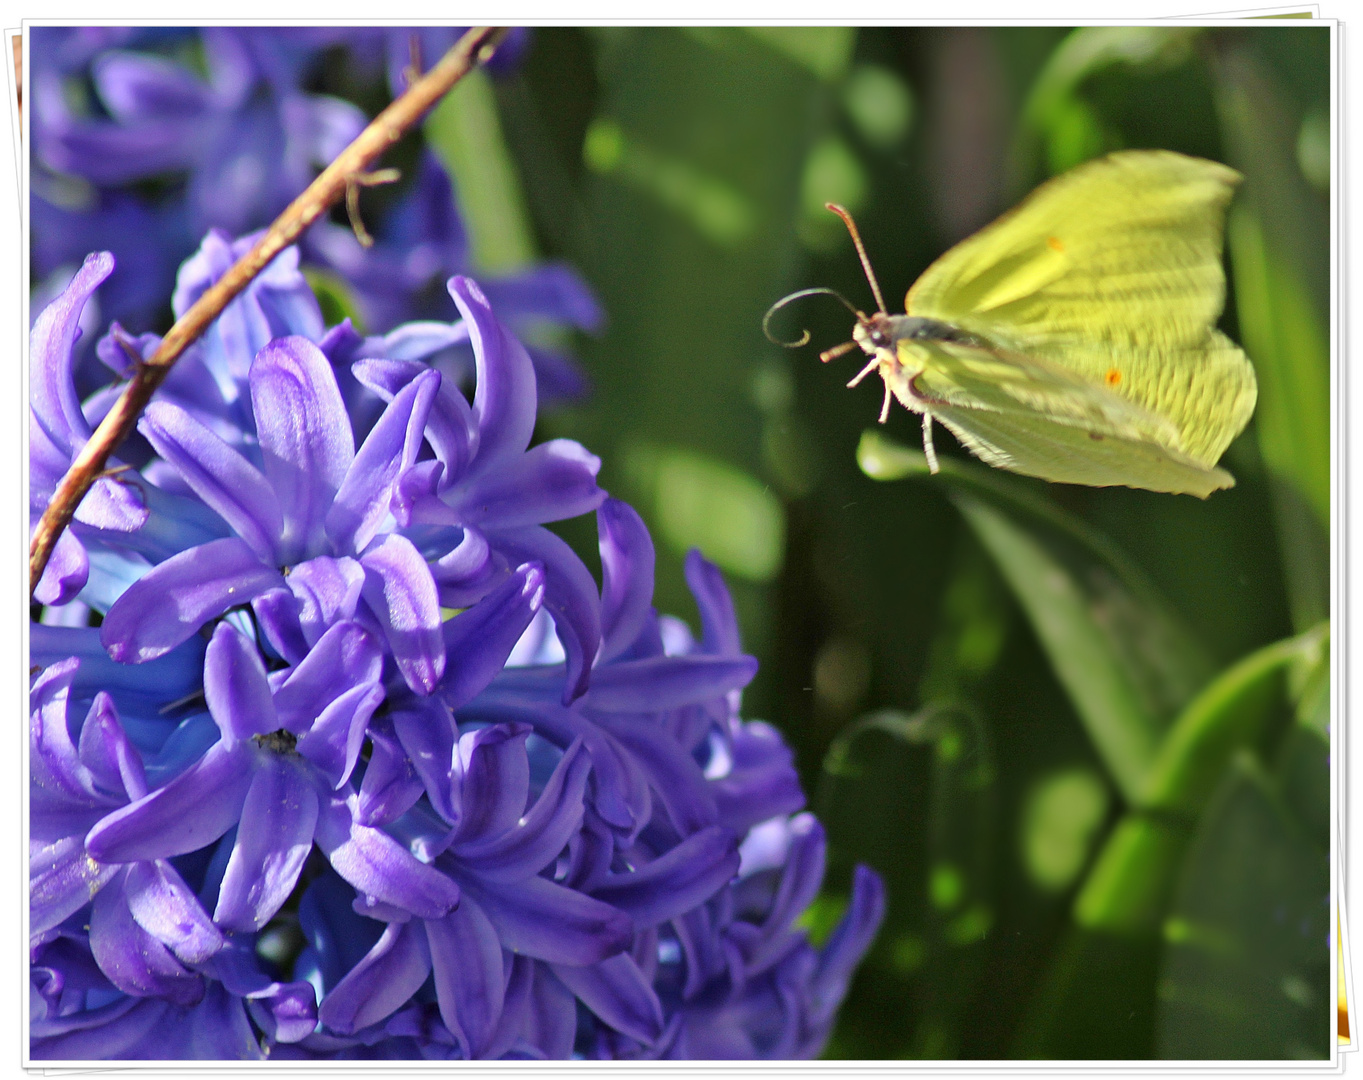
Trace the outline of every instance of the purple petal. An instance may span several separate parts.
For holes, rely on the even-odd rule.
[[[318,1010],[318,1017],[327,1028],[343,1036],[384,1020],[404,1004],[424,983],[431,970],[431,960],[424,933],[419,925],[409,922],[389,925],[373,948],[327,993]]]
[[[527,563],[514,570],[509,578],[471,608],[449,620],[443,626],[443,642],[446,658],[445,675],[439,687],[440,695],[452,710],[459,708],[485,689],[505,666],[508,657],[541,606],[544,598],[544,573],[540,563]]]
[[[111,697],[101,690],[95,697],[81,729],[78,752],[79,758],[103,789],[114,793],[123,792],[130,801],[140,798],[147,793],[145,773],[141,756],[126,735]]]
[[[544,605],[554,617],[557,633],[567,656],[567,678],[563,696],[564,705],[570,703],[585,692],[591,675],[589,664],[597,652],[600,639],[600,603],[595,583],[588,571],[566,542],[542,527],[532,526],[527,528],[499,531],[488,536],[494,549],[507,555],[516,563],[539,561],[544,565],[546,586]]]
[[[437,584],[442,605],[449,607],[466,607],[485,596],[495,580],[496,565],[491,555],[487,540],[479,530],[470,527],[463,530],[463,535],[459,543],[431,566],[432,574]]]
[[[226,538],[195,547],[167,559],[130,586],[111,607],[100,628],[100,638],[112,658],[123,663],[139,663],[159,657],[194,634],[205,622],[269,589],[285,585],[284,577],[264,563],[242,539]]]
[[[530,732],[530,726],[498,724],[464,735],[459,740],[454,758],[454,778],[460,792],[461,818],[453,838],[454,842],[475,841],[498,836],[515,826],[525,810],[529,787],[529,764],[524,743]]]
[[[354,823],[349,805],[334,798],[319,816],[316,839],[337,873],[359,891],[428,919],[441,917],[459,902],[459,888],[448,876],[416,859],[409,851],[384,832]]]
[[[87,553],[81,541],[68,529],[60,534],[38,585],[34,592],[34,599],[45,605],[58,606],[68,603],[77,596],[87,583],[89,567]]]
[[[637,926],[642,929],[682,914],[707,900],[732,879],[738,869],[739,858],[734,834],[726,828],[715,826],[693,834],[658,858],[631,872],[610,875],[590,889],[594,896],[629,913]]]
[[[409,699],[393,709],[389,716],[408,758],[420,777],[434,808],[448,822],[455,823],[460,816],[459,803],[451,782],[454,748],[458,737],[450,711],[442,704],[432,699]]]
[[[731,597],[717,567],[703,558],[694,548],[685,558],[684,569],[687,582],[695,598],[700,612],[702,625],[702,643],[705,651],[717,655],[732,656],[742,652],[737,621]]]
[[[403,745],[386,724],[371,723],[367,729],[372,751],[364,773],[357,801],[356,820],[364,826],[379,827],[398,818],[415,804],[423,792],[423,782],[414,765],[405,752]]]
[[[397,534],[393,534],[360,558],[367,572],[362,594],[383,629],[394,658],[409,687],[418,694],[431,694],[445,671],[445,646],[441,633],[440,605],[434,580],[425,560],[409,540]]]
[[[484,879],[506,882],[518,881],[538,873],[560,853],[579,828],[583,814],[583,797],[592,760],[579,741],[573,744],[564,755],[532,808],[516,826],[484,842],[457,846],[455,855]]]
[[[354,688],[331,701],[310,728],[297,742],[296,750],[318,768],[335,789],[345,784],[358,760],[369,718],[384,698],[383,687],[371,682]]]
[[[38,314],[30,333],[30,403],[33,417],[56,447],[72,455],[89,439],[90,430],[82,412],[73,381],[72,350],[79,333],[79,320],[84,307],[96,289],[114,270],[114,257],[108,252],[97,252],[87,256],[81,268],[62,292]]]
[[[471,408],[456,388],[442,384],[430,407],[426,422],[425,436],[430,442],[438,461],[444,465],[446,477],[461,478],[476,447],[476,425]],[[366,359],[355,362],[352,369],[361,382],[387,400],[391,400],[414,379],[432,370],[428,365],[412,360],[388,359]],[[450,334],[450,326],[437,324],[446,337]]]
[[[533,981],[524,1033],[526,1041],[542,1050],[548,1060],[565,1060],[570,1057],[577,1028],[576,1001],[573,995],[545,965],[534,964],[533,969]]]
[[[296,565],[288,577],[288,584],[298,602],[298,618],[303,636],[309,648],[316,644],[322,635],[336,623],[354,618],[364,583],[364,570],[358,560],[348,557],[336,558],[321,556]]]
[[[102,819],[85,838],[89,855],[102,862],[130,862],[142,859],[167,858],[204,848],[237,823],[252,779],[255,746],[243,742],[230,749],[216,742],[197,763],[158,790]]]
[[[777,730],[760,721],[745,722],[731,737],[729,750],[733,761],[727,775],[710,780],[721,822],[742,835],[754,825],[778,815],[794,813],[804,807],[805,799],[794,763],[794,754]]]
[[[330,363],[316,345],[301,336],[271,340],[256,356],[249,373],[252,402],[265,469],[286,518],[281,550],[286,562],[297,562],[320,537],[323,520],[355,457],[353,433]]]
[[[202,977],[184,968],[168,949],[134,922],[127,906],[122,888],[114,886],[103,890],[95,897],[90,919],[90,948],[101,969],[116,987],[131,995],[161,997],[181,1006],[194,1005],[203,998],[205,988]]]
[[[144,504],[140,490],[133,481],[120,477],[105,478],[96,481],[78,506],[75,515],[76,520],[93,527],[120,532],[132,532],[142,527],[149,517],[149,510]]]
[[[92,66],[92,76],[100,97],[112,117],[126,124],[177,117],[199,120],[212,105],[209,89],[204,82],[180,65],[156,56],[120,51],[110,51],[98,57]]]
[[[471,473],[480,473],[523,452],[528,445],[533,431],[537,405],[533,366],[523,346],[498,322],[482,292],[472,280],[456,275],[447,285],[468,327],[475,354],[477,381],[473,410],[480,435],[478,450],[471,467]]]
[[[567,323],[579,329],[597,331],[604,323],[604,314],[588,286],[574,269],[564,264],[544,263],[513,277],[483,281],[483,290],[492,307],[521,317],[532,316]]]
[[[318,799],[311,781],[297,764],[274,753],[263,752],[242,807],[236,839],[221,885],[213,921],[226,929],[247,932],[258,931],[277,912],[292,891],[311,847],[318,814]]]
[[[645,772],[652,787],[658,794],[675,829],[684,837],[717,823],[718,815],[716,803],[703,772],[687,749],[662,728],[636,717],[629,717],[616,722],[603,722],[603,726],[623,745]]]
[[[608,904],[541,877],[530,877],[518,883],[502,883],[459,872],[457,861],[453,864],[465,892],[474,899],[495,927],[502,944],[511,951],[558,964],[580,965],[591,964],[626,950],[633,935],[633,924],[629,916]]]
[[[307,654],[310,644],[304,636],[299,617],[301,608],[294,594],[287,588],[275,588],[267,591],[255,597],[251,602],[253,612],[270,645],[289,664],[295,666],[303,660]]]
[[[31,796],[35,809],[54,809],[69,801],[92,807],[114,801],[95,795],[94,776],[79,758],[77,748],[71,741],[67,716],[72,685],[81,661],[73,657],[50,666],[40,673],[30,692]]]
[[[477,905],[466,900],[442,919],[427,921],[425,926],[441,1017],[464,1049],[467,1058],[476,1059],[484,1053],[503,1007],[504,973],[502,947],[495,929]]]
[[[235,449],[178,406],[168,402],[154,401],[148,405],[137,427],[156,451],[176,469],[187,484],[209,506],[216,511],[264,562],[276,562],[276,547],[282,536],[283,520],[275,492],[263,475]]]
[[[541,444],[491,470],[480,470],[467,482],[450,489],[444,496],[445,501],[458,510],[460,522],[491,528],[517,528],[576,516],[597,509],[606,493],[595,484],[601,460],[573,440],[556,439]]]
[[[654,584],[655,551],[646,526],[634,508],[618,500],[608,499],[596,510],[603,579],[601,602],[602,643],[599,655],[601,661],[612,659],[630,647],[642,630],[651,610]]]
[[[662,1007],[655,992],[631,957],[620,954],[590,967],[554,966],[555,974],[600,1020],[616,1030],[647,1045],[657,1040],[663,1029]]]
[[[663,656],[603,665],[593,673],[590,700],[593,708],[611,712],[656,712],[723,697],[728,691],[745,686],[756,674],[758,661],[750,656],[729,657],[725,656],[694,655],[682,657]]]
[[[125,880],[126,899],[132,919],[144,930],[171,950],[183,963],[200,964],[223,948],[225,940],[204,910],[198,899],[171,864],[163,860],[135,862],[129,866]]]
[[[392,487],[400,472],[414,464],[421,447],[431,405],[440,387],[440,374],[427,370],[398,393],[375,425],[354,458],[326,516],[326,531],[339,551],[360,551],[366,547],[389,512]]]
[[[68,836],[52,844],[31,850],[29,857],[29,885],[30,935],[36,935],[57,926],[90,902],[120,868],[116,865],[99,863],[87,856],[82,836]]]
[[[381,674],[382,654],[372,635],[356,622],[340,622],[326,631],[301,663],[290,671],[275,693],[274,703],[281,726],[297,734],[305,733],[320,714],[337,698],[360,686],[376,684]]]
[[[257,734],[268,734],[279,729],[280,725],[261,657],[253,644],[226,621],[218,624],[206,651],[204,669],[204,695],[209,709],[222,734],[224,748],[229,748]]]
[[[854,872],[852,894],[847,913],[831,934],[820,957],[816,978],[817,991],[814,1000],[827,1004],[823,1011],[830,1014],[842,1000],[854,969],[871,944],[885,914],[885,891],[882,879],[871,868],[858,864]]]

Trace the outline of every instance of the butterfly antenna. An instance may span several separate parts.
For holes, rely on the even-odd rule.
[[[832,296],[845,306],[860,322],[866,321],[866,316],[837,291],[824,287],[814,287],[797,291],[782,298],[773,304],[766,313],[763,320],[763,332],[769,341],[786,348],[796,348],[807,344],[811,336],[808,330],[803,330],[801,336],[793,341],[782,341],[771,334],[769,325],[774,313],[796,300],[807,296],[824,294]],[[849,350],[856,343],[848,343]]]
[[[827,209],[840,217],[846,226],[852,238],[864,271],[872,290],[877,303],[878,309],[882,314],[888,314],[878,283],[870,264],[868,257],[856,226],[849,212],[841,206],[830,202],[825,204]]]

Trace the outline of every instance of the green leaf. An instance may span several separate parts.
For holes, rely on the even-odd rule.
[[[1157,1046],[1160,1057],[1183,1059],[1319,1059],[1329,1057],[1334,1012],[1331,1005],[1329,863],[1285,805],[1274,783],[1247,753],[1237,757],[1207,811],[1185,859],[1173,907],[1164,928],[1165,946],[1158,989]]]
[[[426,121],[424,131],[430,145],[454,179],[457,203],[469,232],[473,264],[481,271],[505,272],[522,268],[535,259],[536,251],[517,168],[507,148],[503,135],[492,84],[485,72],[475,68],[437,105]]]
[[[1137,567],[1105,537],[1057,507],[1043,493],[1045,487],[955,458],[942,458],[938,475],[930,475],[924,456],[868,430],[857,450],[862,470],[875,479],[918,477],[942,485],[988,552],[1023,609],[1107,769],[1129,803],[1138,799],[1168,722],[1211,674],[1210,660]]]
[[[1254,364],[1259,386],[1256,425],[1260,452],[1272,484],[1276,522],[1294,624],[1301,631],[1329,614],[1329,555],[1331,423],[1329,357],[1329,232],[1323,200],[1308,186],[1298,163],[1297,140],[1301,121],[1264,66],[1248,49],[1230,44],[1214,54],[1213,69],[1229,162],[1245,174],[1244,192],[1229,216],[1228,232],[1240,337]]]

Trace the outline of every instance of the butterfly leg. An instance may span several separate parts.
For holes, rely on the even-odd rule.
[[[873,357],[871,361],[852,379],[845,385],[849,388],[854,388],[869,374],[878,367],[880,361],[879,357]]]
[[[940,471],[933,441],[932,422],[932,417],[931,413],[924,411],[922,424],[924,452],[932,475]]]
[[[892,394],[890,385],[887,381],[885,385],[885,391],[882,406],[878,420],[879,424],[884,424],[887,420],[891,404]]]

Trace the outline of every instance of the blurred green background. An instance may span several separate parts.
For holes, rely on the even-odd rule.
[[[696,622],[680,561],[693,544],[723,568],[737,598],[746,646],[762,660],[744,712],[777,723],[795,748],[811,803],[830,829],[828,890],[806,919],[816,936],[835,921],[855,860],[874,864],[889,884],[888,919],[852,990],[827,1056],[845,1058],[1321,1058],[1329,1055],[1334,1019],[1329,948],[1330,278],[1330,29],[1282,21],[1234,28],[542,28],[519,75],[464,82],[428,121],[427,134],[453,168],[481,269],[503,271],[543,255],[571,260],[593,284],[610,317],[605,333],[575,344],[596,390],[586,404],[542,418],[539,437],[574,436],[603,458],[602,484],[641,510],[659,545],[657,607]],[[781,332],[811,329],[812,345],[789,353],[762,338],[762,313],[788,290],[831,285],[867,309],[873,304],[844,229],[822,204],[838,200],[855,213],[891,308],[932,260],[1056,172],[1120,147],[1163,147],[1224,161],[1246,175],[1228,224],[1229,297],[1222,327],[1251,354],[1261,390],[1255,419],[1225,457],[1238,485],[1209,499],[1053,485],[985,469],[938,431],[943,472],[926,476],[916,418],[899,409],[878,429],[879,381],[843,390],[858,361],[819,365],[816,353],[849,337],[848,312],[820,297],[779,315]],[[587,518],[560,531],[595,566],[595,527]]]

